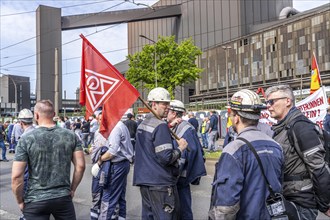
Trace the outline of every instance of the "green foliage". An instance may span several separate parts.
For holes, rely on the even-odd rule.
[[[175,87],[187,83],[195,81],[203,70],[197,67],[195,63],[196,57],[202,54],[200,49],[194,45],[191,39],[184,40],[180,44],[176,44],[174,36],[168,37],[160,37],[159,41],[152,45],[145,45],[140,53],[138,52],[132,55],[128,55],[129,63],[129,69],[126,75],[127,80],[137,88],[145,88],[152,89],[156,87],[155,82],[157,73],[157,79],[158,87],[163,87],[167,89],[173,97],[175,93]],[[155,50],[156,52],[156,66],[157,72],[155,73],[154,63],[155,65]]]
[[[218,160],[220,158],[222,151],[208,152],[205,151],[204,157],[207,159],[216,159]]]
[[[86,106],[82,106],[81,109],[82,115],[85,115],[86,113]]]

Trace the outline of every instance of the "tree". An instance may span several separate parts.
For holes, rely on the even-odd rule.
[[[127,80],[137,88],[145,88],[152,89],[156,87],[155,83],[157,74],[157,81],[158,87],[163,87],[167,89],[173,97],[175,94],[175,87],[180,86],[186,83],[192,82],[199,78],[202,69],[197,67],[195,63],[196,57],[202,54],[200,49],[194,45],[192,39],[186,39],[179,44],[175,42],[174,36],[168,37],[160,37],[159,41],[152,45],[145,45],[140,53],[138,52],[132,55],[128,55],[129,63],[129,69],[126,75]],[[157,67],[154,68],[155,58],[155,50],[156,52],[156,63]],[[158,71],[155,74],[155,69]]]

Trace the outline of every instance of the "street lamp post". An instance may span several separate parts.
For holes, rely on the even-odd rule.
[[[14,86],[15,92],[15,113],[18,112],[18,107],[17,92],[17,85],[16,83],[10,75],[4,74],[0,74],[0,77],[5,76],[12,81]]]
[[[157,70],[156,55],[156,51],[157,53],[156,48],[156,42],[153,40],[149,38],[144,35],[140,35],[138,36],[146,39],[154,43],[154,63],[155,79],[155,83],[156,87],[158,87],[157,78]]]
[[[222,46],[222,47],[225,51],[225,58],[226,70],[225,74],[226,80],[226,100],[228,106],[229,103],[229,99],[228,95],[229,91],[229,84],[228,69],[228,50],[231,49],[231,46]]]

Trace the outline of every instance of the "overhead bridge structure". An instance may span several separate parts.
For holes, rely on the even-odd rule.
[[[37,73],[36,96],[37,100],[45,99],[49,99],[54,102],[56,112],[63,107],[61,105],[62,96],[61,94],[62,88],[62,41],[61,32],[67,30],[100,26],[149,20],[181,16],[181,6],[179,5],[160,6],[137,9],[95,13],[65,16],[61,16],[61,8],[57,8],[41,5],[36,9],[37,22],[36,26],[37,38]]]

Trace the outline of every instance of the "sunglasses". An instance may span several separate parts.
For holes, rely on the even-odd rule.
[[[288,97],[282,97],[278,98],[270,99],[265,102],[267,104],[265,105],[270,105],[271,106],[278,100],[282,99],[286,99]]]

